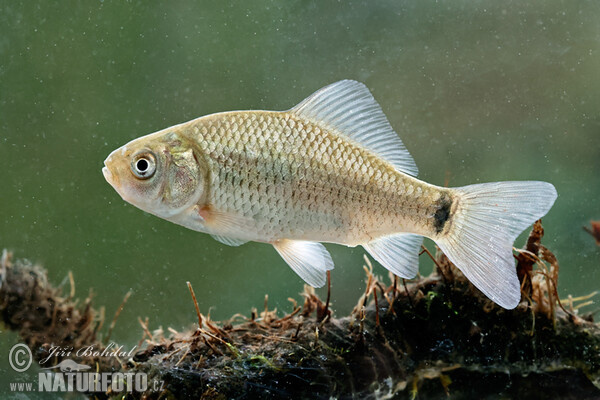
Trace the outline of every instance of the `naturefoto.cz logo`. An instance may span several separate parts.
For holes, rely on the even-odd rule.
[[[114,393],[129,392],[144,392],[150,389],[154,391],[161,391],[163,383],[159,381],[154,381],[149,385],[147,375],[141,372],[134,373],[124,372],[103,372],[93,371],[91,366],[78,363],[69,358],[64,358],[59,364],[47,367],[43,366],[54,356],[67,357],[80,357],[84,356],[101,357],[116,357],[123,358],[130,357],[135,349],[135,347],[128,352],[123,351],[122,347],[117,347],[112,343],[100,351],[90,346],[79,349],[67,348],[62,348],[58,346],[51,347],[49,351],[50,355],[39,362],[42,371],[38,373],[38,382],[16,382],[10,383],[10,390],[16,392],[83,392],[87,393],[96,392],[107,393],[109,390]],[[15,344],[9,352],[9,363],[15,372],[24,372],[29,369],[33,361],[31,350],[24,344]]]

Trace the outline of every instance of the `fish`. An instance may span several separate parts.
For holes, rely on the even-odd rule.
[[[305,282],[314,287],[322,287],[334,263],[323,242],[361,247],[385,268],[401,278],[412,278],[418,273],[418,259],[424,236],[430,238],[475,287],[501,307],[511,310],[519,304],[521,295],[512,250],[513,242],[522,231],[548,212],[557,198],[556,188],[550,183],[538,181],[512,181],[483,183],[451,188],[433,185],[417,179],[418,167],[367,87],[354,80],[342,80],[324,87],[287,111],[234,111],[211,114],[140,137],[113,151],[104,162],[103,176],[123,199],[146,212],[193,230],[206,233],[225,245],[238,246],[250,241],[269,243]]]

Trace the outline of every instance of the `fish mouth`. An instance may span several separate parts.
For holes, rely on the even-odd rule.
[[[102,172],[104,176],[108,183],[112,184],[113,178],[112,174],[109,169],[106,166],[102,168]]]
[[[102,168],[102,172],[106,181],[112,186],[113,186],[116,190],[120,183],[119,174],[119,161],[122,157],[126,155],[125,153],[127,150],[127,146],[123,146],[115,150],[110,153],[103,163],[104,167]]]
[[[111,186],[116,187],[117,181],[118,181],[109,168],[106,161],[104,163],[105,166],[101,169],[105,179]]]

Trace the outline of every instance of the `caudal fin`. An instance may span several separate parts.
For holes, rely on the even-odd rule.
[[[477,184],[453,189],[459,192],[459,202],[455,213],[451,216],[452,224],[448,233],[435,241],[439,247],[475,286],[494,302],[507,309],[513,309],[518,305],[521,295],[512,252],[513,242],[521,232],[535,221],[545,215],[552,206],[557,196],[554,186],[550,183],[534,181],[520,181]]]

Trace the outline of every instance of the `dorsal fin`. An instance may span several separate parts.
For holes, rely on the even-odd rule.
[[[325,87],[317,91],[289,111],[315,122],[327,126],[336,130],[375,153],[389,162],[399,171],[415,176],[418,174],[418,169],[414,161],[398,136],[394,131],[380,107],[364,84],[350,80],[343,80]]]

